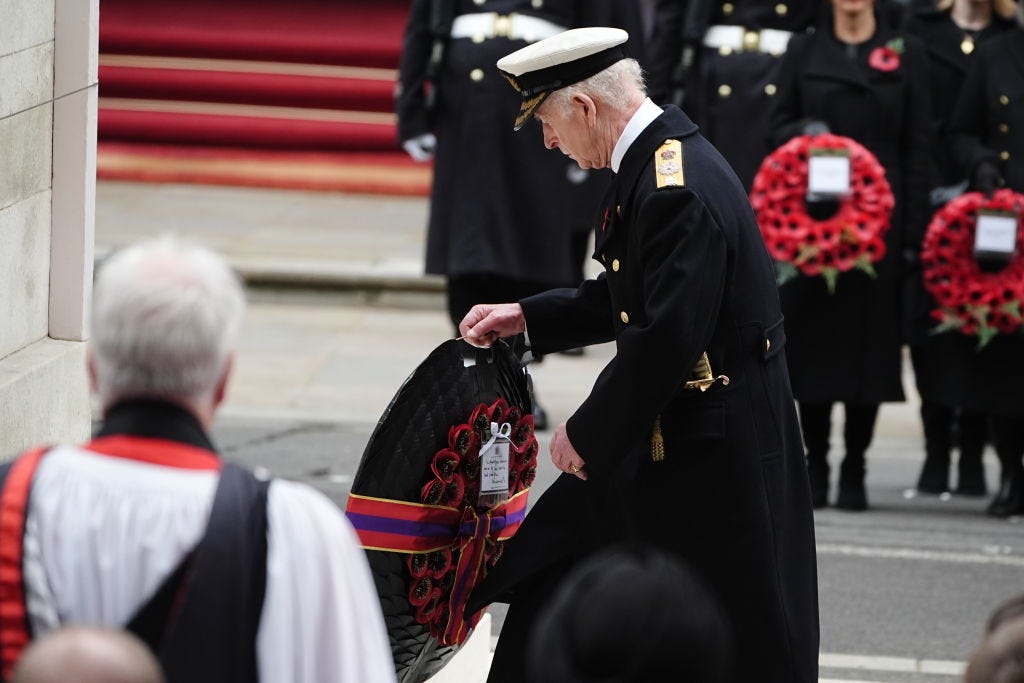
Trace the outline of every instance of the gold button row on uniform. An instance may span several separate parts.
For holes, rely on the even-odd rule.
[[[732,93],[732,88],[727,84],[721,84],[718,89],[718,93],[720,97],[725,98],[729,97]]]
[[[780,3],[775,6],[775,11],[777,15],[781,16],[785,16],[788,12],[788,8],[786,4]]]
[[[734,3],[727,2],[722,4],[721,8],[723,15],[731,15],[735,9]],[[783,3],[775,4],[775,11],[778,16],[785,16],[788,12],[788,6]]]
[[[1000,104],[1004,105],[1005,106],[1009,104],[1009,100],[1008,96],[1004,94],[1005,95],[1000,95],[999,100]]]
[[[617,259],[613,259],[611,267],[614,272],[618,272],[620,269],[620,261]]]
[[[724,15],[731,15],[734,10],[734,5],[728,2],[723,4],[721,8]]]
[[[1000,152],[1000,159],[1004,161],[1008,160],[1010,158],[1010,154],[1008,150],[1004,150]]]
[[[474,68],[470,73],[470,78],[474,81],[480,82],[484,78],[484,74],[483,70],[479,68]]]
[[[1007,133],[1009,132],[1009,128],[1008,124],[1004,123],[1000,124],[998,128],[1000,133]]]
[[[626,311],[621,311],[620,313],[620,317],[621,321],[625,324],[629,324],[629,317]]]

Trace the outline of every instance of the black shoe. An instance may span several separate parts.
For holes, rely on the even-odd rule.
[[[987,487],[985,479],[983,462],[980,453],[975,457],[971,454],[965,455],[962,447],[958,464],[958,481],[955,493],[959,495],[975,497],[985,496],[987,492]]]
[[[546,430],[548,427],[548,419],[546,411],[538,404],[535,403],[533,409],[534,426],[535,430]]]
[[[817,509],[826,507],[828,503],[829,473],[829,467],[826,456],[813,456],[809,454],[807,459],[809,480],[810,484],[812,508]]]
[[[857,455],[848,454],[844,459],[840,471],[839,490],[835,506],[839,509],[850,511],[863,511],[868,509],[868,504],[864,482],[865,476],[865,464],[863,454]]]
[[[937,495],[949,491],[949,457],[944,458],[930,457],[926,456],[918,480],[916,488],[918,492]]]
[[[986,510],[987,515],[1000,518],[1005,518],[1024,511],[1024,476],[1019,472],[1014,472],[1005,477],[1000,488],[995,497],[990,503]]]
[[[584,354],[584,347],[577,347],[564,350],[560,352],[563,355],[577,357],[582,357]]]

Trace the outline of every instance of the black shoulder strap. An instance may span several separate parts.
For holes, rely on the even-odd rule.
[[[226,462],[222,470],[206,532],[196,547],[133,619],[129,627],[145,639],[158,654],[169,683],[253,683],[259,680],[256,653],[256,639],[263,604],[266,582],[268,481],[259,480],[248,470]]]

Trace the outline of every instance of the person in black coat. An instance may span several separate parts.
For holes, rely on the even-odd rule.
[[[963,387],[953,382],[947,367],[951,358],[974,353],[974,342],[958,333],[936,335],[931,333],[937,324],[929,314],[936,304],[924,288],[920,268],[914,268],[908,275],[909,304],[908,331],[917,388],[922,400],[920,411],[925,439],[925,459],[917,483],[917,491],[936,494],[949,490],[951,451],[956,433],[959,448],[957,494],[981,497],[987,492],[982,458],[987,434],[987,415],[963,408]],[[928,8],[914,12],[905,23],[905,32],[920,38],[927,48],[931,81],[933,125],[931,208],[936,211],[967,188],[967,181],[953,156],[950,142],[946,136],[946,128],[977,46],[1011,29],[1015,3],[1011,0],[940,0]]]
[[[970,178],[972,188],[988,193],[1000,186],[1024,193],[1024,29],[1016,27],[1006,33],[979,46],[949,125],[955,155],[964,176]],[[1018,334],[999,334],[982,349],[960,355],[946,363],[946,371],[960,389],[963,408],[991,414],[993,440],[1002,468],[1000,489],[988,507],[988,514],[999,517],[1024,512],[1024,398],[1024,335]],[[1022,247],[1017,244],[1018,259]]]
[[[664,110],[645,97],[639,67],[618,49],[626,34],[612,29],[583,29],[558,36],[504,58],[498,65],[524,96],[520,125],[535,112],[542,124],[545,145],[575,159],[583,167],[610,167],[617,173],[595,219],[596,256],[606,272],[574,289],[557,289],[512,303],[475,306],[459,327],[464,339],[478,345],[527,331],[534,348],[543,352],[615,340],[616,351],[581,407],[553,433],[550,457],[563,474],[539,499],[494,569],[469,599],[469,612],[495,600],[512,603],[495,653],[489,681],[525,681],[523,653],[536,616],[560,578],[588,553],[622,539],[650,543],[689,562],[725,608],[736,637],[736,681],[816,682],[818,633],[816,567],[810,494],[784,352],[786,341],[773,270],[744,189],[729,166],[682,111],[669,105]]]
[[[787,353],[793,390],[799,406],[814,504],[818,508],[828,503],[829,481],[828,455],[832,404],[842,401],[845,411],[844,439],[846,450],[840,473],[837,507],[849,510],[866,510],[865,454],[872,440],[879,403],[904,400],[901,378],[901,279],[904,250],[917,251],[928,216],[927,183],[929,128],[927,65],[923,47],[914,38],[904,38],[876,16],[873,0],[833,0],[832,22],[813,34],[793,38],[780,68],[778,93],[770,119],[776,145],[803,133],[831,131],[859,142],[875,155],[883,167],[896,199],[883,260],[875,264],[876,277],[855,269],[839,275],[834,293],[830,294],[822,277],[798,276],[780,288],[789,342]],[[872,52],[894,45],[901,50],[895,70],[882,70],[872,66]]]
[[[556,286],[575,286],[582,280],[587,236],[587,213],[610,179],[606,174],[584,172],[569,161],[551,156],[508,129],[506,112],[516,104],[516,96],[492,66],[502,55],[572,26],[630,24],[638,21],[620,0],[414,0],[405,32],[396,102],[399,140],[415,159],[435,161],[426,250],[426,272],[447,277],[448,312],[455,326],[473,304],[522,297]],[[448,7],[452,15],[438,74],[431,81],[429,72],[434,41],[431,32],[431,11],[435,6]]]
[[[655,102],[672,102],[682,107],[729,162],[748,191],[763,159],[771,150],[768,145],[768,112],[777,89],[777,72],[780,59],[792,35],[804,32],[815,23],[822,0],[783,0],[779,3],[760,0],[659,0],[658,13],[650,50],[651,58],[650,89]],[[695,62],[683,83],[674,82],[684,43],[684,33],[700,36]],[[680,84],[685,97],[678,100]]]

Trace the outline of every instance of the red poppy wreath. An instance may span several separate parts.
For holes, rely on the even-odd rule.
[[[921,258],[925,287],[938,303],[931,316],[940,322],[935,332],[957,330],[966,335],[978,337],[978,349],[984,348],[997,334],[1012,334],[1022,328],[1022,306],[1024,299],[1024,225],[1020,218],[1024,210],[1024,195],[1006,189],[996,191],[990,199],[978,192],[967,193],[951,201],[936,213],[928,227],[924,240]],[[1016,250],[1009,263],[997,272],[983,272],[974,256],[975,233],[979,211],[1011,212],[1017,216]]]
[[[872,153],[854,140],[832,133],[813,136],[806,135],[793,138],[765,158],[754,181],[750,197],[764,241],[776,264],[779,285],[798,275],[823,277],[830,292],[834,291],[839,273],[857,269],[874,276],[873,264],[881,260],[886,252],[884,237],[890,226],[890,217],[895,201],[883,167]],[[850,156],[850,192],[841,199],[836,213],[825,220],[816,220],[808,214],[805,199],[807,194],[809,157],[812,149],[833,151]]]
[[[407,565],[410,574],[409,601],[415,612],[416,621],[427,626],[432,634],[445,644],[461,643],[467,633],[460,619],[452,620],[452,607],[461,611],[470,590],[501,557],[505,541],[525,513],[525,495],[535,479],[538,449],[532,414],[523,415],[518,407],[509,405],[502,397],[490,405],[479,404],[465,423],[451,426],[447,446],[435,454],[421,494],[421,502],[427,506],[440,506],[461,511],[460,539],[448,547],[407,556]],[[495,427],[506,430],[501,436],[509,440],[508,504],[493,507],[479,503],[482,450],[498,436]],[[500,517],[501,524],[496,526],[494,516]]]

